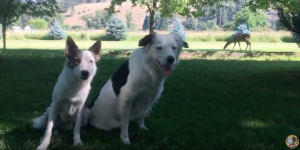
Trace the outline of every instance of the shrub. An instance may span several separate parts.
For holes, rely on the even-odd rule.
[[[76,30],[82,30],[83,28],[83,27],[79,25],[75,25],[71,27],[71,29]]]
[[[143,30],[151,29],[150,28],[150,17],[147,15],[146,14],[143,25]]]
[[[106,35],[113,40],[124,40],[126,39],[128,35],[126,33],[127,27],[124,21],[116,16],[115,14],[112,18],[112,20],[108,25],[106,29]]]
[[[194,18],[192,18],[192,20],[187,22],[186,28],[189,30],[194,30],[194,31],[198,30],[198,20]]]
[[[32,28],[37,29],[47,29],[48,26],[46,21],[43,19],[30,19],[29,22],[29,24]]]
[[[188,39],[187,38],[187,35],[180,19],[178,18],[176,18],[174,22],[173,29],[171,31],[172,33],[176,33],[184,40]]]
[[[63,24],[61,25],[64,30],[70,30],[71,28],[69,25]]]
[[[50,31],[48,35],[49,35],[50,38],[56,40],[60,40],[64,38],[65,38],[66,34],[65,32],[58,22],[55,22],[53,26],[52,26]]]

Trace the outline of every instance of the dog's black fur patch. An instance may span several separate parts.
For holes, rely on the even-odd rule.
[[[127,60],[127,61],[123,63],[113,75],[111,79],[112,84],[113,88],[114,91],[117,97],[119,96],[121,87],[122,87],[126,84],[128,76],[130,71],[129,70],[129,60]]]

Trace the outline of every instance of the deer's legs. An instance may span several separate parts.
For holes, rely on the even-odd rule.
[[[248,42],[246,41],[247,46],[246,47],[245,52],[247,50],[248,46]]]
[[[233,50],[234,50],[236,43],[235,41],[233,48]]]
[[[238,42],[240,48],[240,52],[241,50],[240,42]]]
[[[252,42],[248,41],[249,47],[249,51],[251,51],[251,43]]]

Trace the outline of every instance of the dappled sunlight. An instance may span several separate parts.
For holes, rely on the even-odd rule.
[[[250,119],[245,120],[241,121],[241,125],[245,127],[254,128],[263,128],[271,126],[269,124],[259,120],[253,119],[250,118]]]

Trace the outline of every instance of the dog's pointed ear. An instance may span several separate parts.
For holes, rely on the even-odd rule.
[[[100,59],[101,45],[102,47],[101,42],[101,40],[96,41],[93,45],[93,46],[90,47],[89,50],[90,51],[94,54],[96,61],[99,61]]]
[[[155,34],[149,34],[145,36],[145,37],[140,40],[138,46],[145,46],[151,43],[154,39],[155,38]]]
[[[70,36],[68,36],[66,42],[66,44],[64,52],[65,56],[71,56],[74,52],[74,51],[78,49],[78,47]]]

